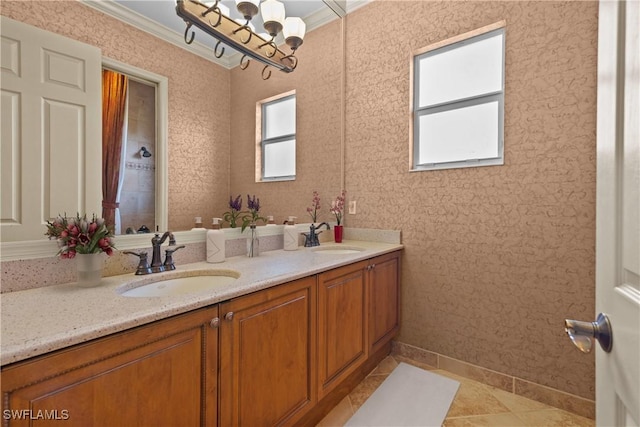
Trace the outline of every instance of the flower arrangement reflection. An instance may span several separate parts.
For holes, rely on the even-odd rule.
[[[343,218],[345,203],[346,195],[346,191],[342,190],[340,195],[336,197],[336,199],[331,203],[330,212],[334,214],[336,218],[337,223],[338,227],[341,223]]]
[[[78,213],[75,218],[59,216],[52,221],[47,221],[47,231],[45,234],[48,238],[57,240],[60,249],[58,253],[62,259],[73,258],[78,254],[92,254],[104,252],[111,257],[114,247],[112,227],[108,226],[103,218],[97,218],[95,213],[89,221],[86,214],[82,216]]]
[[[317,191],[313,191],[312,207],[307,207],[307,212],[310,216],[312,220],[312,224],[313,223],[317,222],[318,211],[319,211],[321,207],[320,204],[320,199],[319,194]]]
[[[260,216],[259,213],[260,207],[260,203],[259,199],[255,195],[252,197],[249,195],[247,195],[247,206],[249,210],[242,218],[242,226],[241,230],[243,233],[247,226],[254,225],[259,221],[266,222],[266,218]]]
[[[240,194],[234,200],[231,195],[229,201],[229,206],[230,210],[224,213],[223,216],[224,221],[229,223],[230,228],[237,228],[237,222],[239,218],[242,213],[242,199]]]

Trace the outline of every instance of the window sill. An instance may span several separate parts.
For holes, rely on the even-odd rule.
[[[278,182],[285,181],[295,181],[296,177],[294,176],[289,176],[285,177],[264,178],[261,179],[256,181],[258,183]]]

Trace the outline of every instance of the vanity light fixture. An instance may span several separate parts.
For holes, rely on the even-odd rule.
[[[284,72],[290,73],[296,68],[298,61],[295,55],[296,50],[302,45],[306,29],[306,25],[302,19],[297,17],[285,17],[285,9],[283,4],[276,0],[266,0],[260,3],[261,0],[236,0],[237,9],[243,16],[245,21],[237,22],[229,17],[229,9],[221,4],[220,0],[209,2],[193,0],[177,0],[176,11],[177,15],[184,19],[186,26],[184,37],[186,43],[191,45],[195,36],[194,32],[190,30],[193,25],[219,40],[214,49],[214,54],[218,59],[224,54],[225,48],[220,44],[224,43],[243,54],[239,65],[243,70],[248,67],[251,58],[265,64],[261,77],[265,80],[271,76],[269,65]],[[251,24],[251,20],[260,10],[266,32],[258,34]],[[277,47],[274,39],[282,31],[286,43],[291,49],[291,53],[287,54]]]

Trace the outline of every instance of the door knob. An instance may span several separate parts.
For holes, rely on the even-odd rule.
[[[612,347],[612,333],[609,318],[604,313],[599,313],[595,322],[587,322],[565,319],[565,330],[572,342],[578,349],[584,353],[590,353],[592,349],[594,339],[598,340],[601,347],[605,352],[610,352]]]

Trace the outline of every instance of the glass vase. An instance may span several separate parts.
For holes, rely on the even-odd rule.
[[[247,257],[255,257],[259,256],[259,243],[258,232],[254,223],[250,225],[249,235],[247,239]]]
[[[97,286],[101,283],[103,266],[103,258],[102,253],[95,253],[91,254],[76,254],[77,285],[80,287],[93,287]]]

